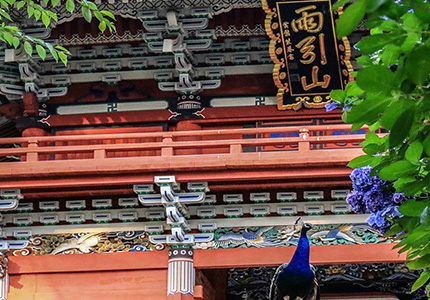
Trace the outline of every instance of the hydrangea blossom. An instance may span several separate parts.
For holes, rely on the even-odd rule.
[[[350,176],[351,179],[353,183],[353,188],[358,191],[363,192],[365,192],[371,189],[373,185],[373,183],[372,179],[370,175],[371,167],[361,167],[363,168],[358,168],[353,170]]]
[[[345,102],[347,103],[342,103],[337,101],[333,101],[331,102],[326,104],[325,107],[327,112],[333,111],[334,110],[338,108],[342,108],[343,111],[351,108],[352,107],[348,106],[350,103],[350,101]]]
[[[395,203],[399,205],[406,201],[407,200],[404,194],[405,193],[394,193],[393,198],[394,203]]]
[[[334,102],[330,102],[325,105],[326,111],[329,112],[334,110],[338,108],[338,102],[332,101]]]
[[[346,201],[349,205],[350,206],[352,211],[356,213],[360,213],[361,214],[366,212],[366,208],[363,202],[363,193],[359,191],[355,190],[354,190],[350,193],[349,193],[346,199]]]
[[[350,176],[354,190],[347,196],[346,201],[350,206],[352,211],[359,213],[371,213],[371,214],[367,221],[370,227],[378,231],[383,234],[390,228],[392,224],[389,220],[390,220],[401,215],[397,207],[407,200],[407,199],[403,193],[395,193],[391,182],[383,180],[376,176],[370,176],[372,168],[370,166],[354,169]]]

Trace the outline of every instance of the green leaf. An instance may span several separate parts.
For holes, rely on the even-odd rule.
[[[421,158],[421,156],[423,152],[423,146],[420,141],[414,141],[408,148],[405,153],[405,158],[409,161],[413,163],[418,163],[418,162]]]
[[[361,123],[360,127],[363,125],[362,122],[368,123],[378,116],[379,114],[384,112],[391,100],[390,98],[379,97],[373,96],[369,96],[366,100],[357,105],[353,106],[351,110],[346,114],[346,119],[347,123]]]
[[[382,152],[386,149],[385,148],[383,145],[373,144],[369,144],[365,146],[364,145],[363,150],[364,152],[369,155],[374,155]]]
[[[87,5],[89,9],[93,10],[97,10],[97,7],[95,3],[91,2],[87,2]]]
[[[15,49],[19,47],[18,46],[20,45],[20,39],[17,37],[13,37],[13,41],[12,43]]]
[[[418,256],[420,251],[419,249],[415,250],[412,250],[408,251],[408,253],[406,257],[407,262],[408,261],[412,260]]]
[[[37,22],[39,20],[42,14],[39,10],[34,10],[34,16]]]
[[[415,0],[414,5],[417,9],[414,9],[414,14],[420,19],[425,22],[430,23],[430,3],[426,1],[427,2],[421,1],[416,1]]]
[[[379,121],[380,121],[381,125],[382,126],[386,129],[391,130],[398,119],[403,112],[414,105],[414,103],[415,102],[402,100],[403,101],[393,101],[385,111]]]
[[[114,20],[116,20],[114,15],[110,12],[105,10],[100,11],[101,13]]]
[[[370,12],[374,11],[387,2],[389,0],[373,0],[369,1],[366,1],[366,8],[368,12]]]
[[[73,0],[67,0],[66,3],[66,7],[67,11],[71,12],[71,13],[73,12],[75,8],[75,4]]]
[[[423,178],[415,178],[415,181],[408,183],[405,184],[400,191],[404,192],[406,196],[416,195],[422,193],[423,189],[430,185],[430,174],[428,174]]]
[[[383,66],[377,65],[373,65],[357,72],[356,81],[359,87],[367,92],[374,93],[383,93],[389,95],[393,89],[398,88],[399,84],[397,79],[394,73],[389,69]]]
[[[355,158],[350,161],[347,166],[351,168],[357,168],[362,167],[368,165],[376,158],[370,155],[363,155]]]
[[[30,6],[27,6],[27,10],[28,16],[29,18],[33,16],[34,12],[34,7]]]
[[[365,122],[356,122],[358,123],[354,123],[351,128],[351,132],[354,132],[359,130],[363,127],[364,123]],[[344,115],[343,113],[342,118],[344,118],[345,113]]]
[[[378,27],[382,29],[384,31],[391,31],[395,30],[399,28],[399,24],[395,21],[391,19],[387,19],[389,20],[384,20],[380,23]]]
[[[333,9],[334,11],[338,9],[351,1],[352,0],[341,0],[337,1],[332,7],[332,11]]]
[[[368,141],[369,145],[371,143],[378,144],[380,142],[380,138],[379,137],[376,133],[372,132],[367,132],[365,138],[367,143]]]
[[[430,48],[424,46],[420,46],[414,51],[409,54],[405,60],[404,69],[403,67],[404,72],[408,77],[411,81],[418,85],[423,85],[427,80],[429,76],[430,72],[430,61],[428,58],[428,53],[430,52]]]
[[[345,100],[346,95],[345,91],[341,90],[333,90],[332,92],[331,90],[330,96],[332,99],[337,101],[342,102]]]
[[[2,11],[9,10],[9,3],[8,5],[7,1],[3,0],[0,0],[0,6]]]
[[[23,6],[24,8],[25,2],[25,1],[20,1],[19,3],[18,1],[17,8],[19,11]]]
[[[56,62],[58,62],[58,58],[59,59],[57,51],[53,49],[51,52],[52,55]]]
[[[417,167],[413,164],[406,160],[400,160],[388,165],[380,170],[378,174],[379,177],[384,180],[396,180],[401,177],[406,176],[410,174],[415,171]]]
[[[51,4],[54,8],[55,7],[60,3],[60,0],[51,0]]]
[[[416,178],[415,177],[411,177],[405,176],[407,177],[402,177],[397,180],[393,183],[393,185],[397,192],[398,190],[402,191],[404,187],[404,185],[408,183],[415,182],[416,180]]]
[[[404,111],[399,117],[394,124],[392,128],[391,132],[389,136],[389,146],[392,147],[396,146],[400,144],[405,140],[408,135],[412,127],[413,122],[415,117],[415,108],[413,107]]]
[[[350,34],[357,26],[361,21],[363,19],[366,12],[366,0],[358,0],[346,8],[344,12],[339,18],[336,25],[336,34],[339,39],[345,36]]]
[[[425,284],[430,278],[430,270],[426,269],[421,273],[419,278],[416,280],[411,289],[411,292],[413,292],[415,291]]]
[[[25,41],[24,44],[24,49],[26,53],[30,56],[32,56],[33,50],[32,46],[29,42]]]
[[[40,45],[36,45],[36,50],[38,54],[42,60],[45,60],[46,56],[46,52],[45,48]]]
[[[103,20],[102,22],[100,22],[98,27],[101,32],[104,32],[106,29],[106,24]]]
[[[430,254],[428,254],[424,256],[416,259],[411,262],[407,263],[407,266],[412,269],[417,269],[417,270],[421,269],[430,265]]]
[[[67,55],[63,52],[58,52],[58,55],[60,59],[63,63],[65,65],[67,65]]]
[[[58,17],[57,16],[54,12],[47,10],[48,11],[44,11],[48,14],[48,16],[56,21],[58,21]]]
[[[423,147],[425,152],[429,155],[430,155],[430,134],[427,133],[427,134],[423,142]]]
[[[362,66],[365,67],[369,66],[373,64],[371,58],[367,56],[363,55],[361,56],[356,59],[357,63],[358,63]]]
[[[409,32],[407,36],[403,42],[401,46],[402,51],[406,54],[411,52],[420,41],[421,39],[421,34],[419,33]]]
[[[88,23],[90,23],[92,19],[92,15],[91,11],[87,8],[88,7],[82,6],[82,13],[85,19]]]
[[[428,199],[424,200],[420,200],[410,199],[403,203],[399,208],[400,213],[406,216],[416,217],[420,217],[422,212],[425,208],[426,207],[430,205],[430,200]]]
[[[46,28],[48,27],[50,23],[50,19],[49,16],[44,13],[42,13],[42,21]]]
[[[13,42],[13,38],[12,34],[6,31],[1,32],[3,33],[3,37],[11,46]]]
[[[0,15],[9,20],[9,21],[13,21],[12,20],[10,16],[9,13],[8,13],[4,10],[1,8],[0,9]]]
[[[369,130],[371,131],[375,131],[379,129],[380,127],[381,129],[381,126],[379,122],[380,121],[373,123],[375,124],[370,124],[369,126]]]
[[[383,63],[388,66],[393,64],[397,62],[401,54],[401,49],[400,47],[393,44],[389,44],[387,45],[386,45],[383,51],[380,55],[380,57]]]
[[[385,232],[384,236],[389,237],[393,236],[403,231],[403,229],[400,225],[396,224],[395,224],[386,232]]]
[[[363,54],[371,54],[383,48],[388,45],[393,44],[401,44],[405,40],[406,36],[397,32],[385,34],[378,34],[372,35],[365,37],[359,42],[355,46],[360,49]]]
[[[102,22],[104,19],[103,15],[98,11],[95,11],[93,12],[95,17],[100,21],[98,22]]]
[[[416,17],[415,12],[410,12],[405,14],[400,18],[403,19],[403,28],[407,30],[408,31],[416,31],[421,29],[422,27],[422,23],[420,19]]]
[[[352,97],[360,95],[364,93],[364,91],[360,88],[358,86],[356,82],[354,81],[350,82],[349,82],[345,89],[347,97]]]

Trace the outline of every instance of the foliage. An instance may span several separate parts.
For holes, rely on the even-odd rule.
[[[385,136],[370,132],[366,134],[366,138],[362,145],[365,155],[353,159],[349,164],[352,169],[369,165],[373,168],[369,176],[377,176],[382,180],[391,181],[395,192],[417,197],[406,201],[398,208],[403,217],[392,219],[393,224],[386,235],[397,235],[399,253],[407,251],[408,267],[415,269],[424,269],[421,276],[411,289],[415,290],[424,285],[430,290],[430,208],[429,194],[430,190],[430,79],[430,61],[427,56],[430,51],[430,1],[424,0],[340,0],[335,4],[334,9],[352,2],[346,8],[338,21],[336,30],[339,37],[349,35],[366,15],[364,26],[370,29],[370,35],[363,38],[355,45],[363,55],[356,60],[363,68],[354,73],[355,81],[349,83],[344,91],[334,90],[330,96],[337,102],[326,108],[331,109],[338,107],[344,107],[343,120],[347,123],[352,123],[353,132],[367,123],[371,131],[381,127],[389,131]],[[375,190],[374,197],[382,197]]]
[[[37,22],[42,22],[45,27],[49,26],[58,19],[56,11],[63,4],[69,13],[73,13],[79,10],[87,22],[91,22],[94,16],[99,23],[98,28],[103,32],[107,29],[112,32],[116,29],[111,20],[115,20],[114,16],[111,12],[105,11],[100,11],[95,3],[85,0],[66,0],[65,5],[59,0],[35,0],[0,0],[0,40],[7,44],[7,45],[16,49],[21,46],[29,56],[33,55],[34,50],[41,59],[45,60],[48,52],[57,62],[60,60],[65,64],[67,64],[68,55],[70,55],[69,51],[60,45],[55,46],[40,39],[25,34],[21,29],[15,25],[20,21],[14,19],[14,11],[26,11],[26,16],[31,20]]]

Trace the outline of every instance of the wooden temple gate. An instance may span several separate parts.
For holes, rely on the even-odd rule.
[[[0,209],[2,213],[0,251],[0,287],[0,299],[19,300],[117,299],[125,297],[152,300],[166,299],[255,300],[265,299],[274,267],[289,260],[297,240],[297,217],[315,225],[309,236],[311,243],[311,262],[318,266],[324,299],[399,299],[418,276],[403,265],[405,257],[392,250],[391,240],[379,235],[366,224],[367,214],[353,214],[345,200],[351,188],[349,161],[363,153],[359,145],[369,128],[353,131],[341,121],[341,109],[327,112],[323,106],[331,101],[329,94],[333,89],[343,89],[349,80],[357,54],[346,39],[336,40],[332,29],[337,12],[332,12],[330,1],[282,1],[276,14],[276,0],[108,0],[95,1],[101,10],[113,11],[117,19],[117,32],[109,35],[99,34],[95,18],[89,26],[80,15],[58,10],[58,20],[52,30],[32,21],[25,23],[25,29],[43,39],[49,39],[69,48],[72,54],[66,67],[49,57],[44,61],[13,49],[0,49]],[[315,32],[307,32],[303,26],[289,27],[310,10],[309,14],[329,20]],[[311,40],[319,41],[313,53],[301,47]],[[367,33],[359,30],[350,37],[357,40]],[[12,17],[19,23],[22,17],[17,10]],[[169,179],[169,185],[158,182],[160,177]],[[176,196],[188,203],[169,199]],[[297,5],[307,5],[305,10],[298,9]]]

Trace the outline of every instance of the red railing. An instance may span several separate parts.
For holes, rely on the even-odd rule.
[[[8,148],[0,148],[0,156],[14,156],[28,162],[34,161],[84,159],[107,159],[121,157],[168,157],[184,155],[215,154],[240,154],[246,152],[293,151],[303,152],[342,148],[358,147],[358,143],[364,140],[364,134],[347,134],[339,135],[339,133],[349,133],[351,126],[343,125],[274,127],[238,129],[190,131],[174,132],[164,132],[86,135],[56,136],[46,136],[22,138],[0,138],[0,145],[8,146]]]

